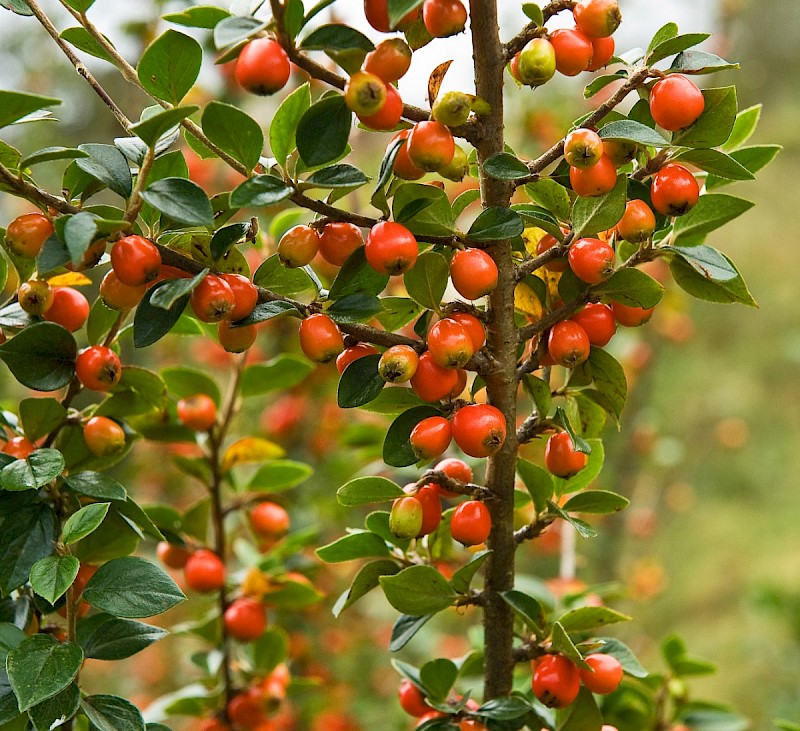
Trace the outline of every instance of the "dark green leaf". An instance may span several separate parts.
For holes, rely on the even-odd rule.
[[[383,458],[385,463],[394,467],[405,467],[416,463],[417,459],[411,446],[409,440],[411,432],[420,421],[431,416],[441,415],[439,411],[431,406],[425,405],[408,410],[396,418],[388,430],[383,449]]]
[[[64,481],[69,488],[76,493],[100,500],[114,500],[123,501],[127,500],[127,494],[125,488],[115,480],[104,473],[87,471],[74,474],[64,477]]]
[[[274,254],[268,258],[260,265],[253,278],[255,284],[266,288],[279,295],[288,296],[294,296],[300,293],[312,291],[317,293],[317,286],[315,282],[303,268],[288,269],[282,265],[278,255]]]
[[[262,395],[278,389],[289,389],[299,384],[314,370],[313,366],[305,359],[290,355],[281,355],[264,364],[253,364],[246,369],[243,378],[241,388],[243,397]]]
[[[703,277],[717,282],[726,282],[735,279],[739,276],[737,271],[719,251],[705,244],[695,246],[678,247],[666,246],[664,249],[675,253],[685,262],[691,266]]]
[[[203,226],[209,228],[213,226],[213,213],[211,204],[203,190],[195,183],[184,178],[172,177],[158,180],[154,182],[141,194],[143,199],[154,208],[175,222],[190,226]]]
[[[731,303],[738,303],[750,306],[757,306],[744,281],[738,273],[735,279],[719,282],[708,279],[698,272],[697,269],[680,257],[674,257],[670,263],[671,272],[677,284],[691,295],[699,299],[707,301],[726,304]],[[723,255],[729,266],[735,268],[730,259]]]
[[[93,503],[82,508],[68,519],[65,524],[62,533],[62,539],[64,543],[68,545],[78,541],[90,534],[99,527],[107,515],[110,503]]]
[[[31,567],[30,576],[31,587],[36,593],[51,604],[55,604],[58,599],[63,595],[72,584],[76,577],[80,566],[78,559],[70,555],[65,556],[50,556],[40,560]]]
[[[541,633],[546,621],[543,607],[538,600],[529,595],[517,590],[503,591],[501,595],[504,600],[514,611],[516,615],[532,629],[538,633]]]
[[[389,648],[391,653],[397,652],[404,648],[408,643],[417,633],[434,615],[430,614],[417,617],[403,614],[401,614],[395,622],[392,630],[392,634]]]
[[[743,199],[720,193],[702,195],[696,206],[688,213],[676,219],[674,227],[674,243],[678,243],[684,238],[695,238],[703,236],[745,213],[753,207],[753,203]]]
[[[578,197],[573,205],[572,214],[572,222],[576,238],[606,230],[617,224],[624,214],[627,197],[627,179],[625,175],[620,175],[613,190],[603,196],[589,197]]]
[[[546,508],[547,502],[552,496],[554,491],[553,480],[549,472],[537,465],[524,459],[517,460],[517,472],[526,488],[530,494],[537,511],[541,512]]]
[[[597,134],[603,139],[613,139],[627,141],[652,147],[668,147],[670,143],[656,131],[645,125],[632,120],[627,119],[612,122],[602,127]]]
[[[346,151],[352,122],[352,114],[345,103],[344,97],[338,94],[324,98],[314,104],[304,112],[297,126],[296,137],[297,146],[302,160],[309,168],[321,166],[338,158]]]
[[[375,476],[373,477],[361,477],[350,481],[337,490],[337,500],[341,506],[350,507],[365,504],[390,501],[406,495],[396,483],[382,477]]]
[[[301,316],[297,309],[291,304],[287,302],[277,301],[259,303],[247,317],[235,323],[234,327],[249,325],[267,321],[283,315],[289,315],[300,318]]]
[[[396,190],[393,201],[394,220],[403,224],[416,236],[446,236],[452,234],[455,224],[455,218],[447,195],[444,191],[429,185],[414,183],[405,183]]]
[[[60,643],[48,635],[37,634],[28,638],[8,654],[6,666],[10,683],[18,700],[20,711],[24,711],[54,696],[66,688],[77,675],[83,660],[83,653],[79,646],[71,642]]]
[[[203,111],[201,122],[203,130],[209,139],[222,150],[246,167],[248,171],[253,169],[257,164],[261,155],[264,142],[263,134],[258,123],[248,115],[236,107],[231,105],[216,101],[212,101]]]
[[[628,306],[648,308],[656,306],[664,294],[664,287],[654,279],[643,271],[630,267],[617,270],[610,278],[595,288],[595,292],[615,301]]]
[[[328,563],[336,563],[371,557],[380,558],[389,556],[389,551],[384,540],[377,534],[365,531],[350,534],[316,550],[316,555],[322,560]]]
[[[526,164],[515,156],[508,153],[499,153],[489,157],[485,162],[483,166],[485,172],[490,176],[496,179],[503,180],[516,180],[528,177],[530,175],[530,171]]]
[[[186,118],[198,110],[199,106],[192,106],[177,107],[157,113],[132,126],[130,130],[146,143],[149,147],[154,148],[159,139]]]
[[[197,79],[202,62],[202,49],[199,43],[191,37],[169,28],[145,49],[137,67],[137,75],[144,89],[154,96],[177,105],[189,91]]]
[[[384,389],[385,382],[378,372],[378,363],[381,355],[375,354],[360,358],[351,363],[342,374],[339,382],[337,400],[340,408],[354,408],[370,402]]]
[[[587,99],[591,98],[611,84],[627,79],[628,75],[626,70],[622,69],[616,72],[599,76],[593,79],[584,89],[584,98]]]
[[[374,50],[374,45],[368,38],[358,31],[346,25],[338,24],[327,24],[317,28],[300,43],[300,49],[307,50],[338,51],[359,50],[367,52]]]
[[[356,293],[338,299],[326,310],[326,314],[336,323],[356,323],[369,321],[382,311],[381,300],[374,296],[363,293]]]
[[[678,155],[674,159],[679,162],[689,163],[719,177],[731,180],[751,180],[755,177],[752,172],[742,165],[734,158],[722,152],[712,149],[698,149],[696,150],[689,150]]]
[[[181,278],[164,280],[163,285],[159,287],[150,298],[149,302],[152,306],[169,311],[181,300],[185,303],[186,298],[205,277],[210,270],[205,269],[192,278]]]
[[[131,194],[133,185],[129,166],[127,161],[121,152],[113,145],[95,144],[82,144],[77,147],[88,156],[76,159],[74,164],[88,175],[97,180],[122,197],[127,199]]]
[[[452,605],[456,595],[449,583],[435,567],[422,565],[417,565],[406,568],[396,575],[381,577],[380,582],[389,603],[400,612],[414,616],[420,616],[441,611]]]
[[[336,300],[353,294],[362,293],[376,296],[382,292],[388,283],[390,277],[379,273],[367,263],[363,245],[357,248],[340,269],[329,290],[329,299]],[[419,258],[414,268],[419,265]]]
[[[87,584],[83,594],[84,599],[95,607],[118,617],[131,618],[149,617],[166,611],[184,600],[185,596],[170,577],[159,568],[145,559],[134,557],[121,557],[108,562],[101,566]]]
[[[404,283],[409,296],[424,307],[438,312],[449,280],[449,263],[443,255],[433,251],[429,251],[421,254],[418,258],[415,266],[404,275]]]
[[[46,107],[62,104],[60,99],[13,91],[0,90],[0,128],[10,125],[26,116]]]
[[[53,728],[61,726],[60,722],[72,718],[78,711],[80,704],[80,690],[76,684],[72,683],[59,693],[29,709],[29,716],[36,731],[49,731]]]
[[[64,458],[60,451],[50,448],[42,448],[34,451],[26,459],[19,459],[5,466],[0,473],[0,482],[5,489],[11,491],[22,491],[39,488],[51,482],[63,472],[65,465]]]
[[[488,718],[499,720],[512,720],[520,718],[531,712],[531,704],[523,698],[518,696],[492,699],[479,707],[475,714]]]
[[[54,549],[54,542],[58,536],[59,525],[55,513],[49,505],[42,503],[31,503],[28,495],[6,493],[0,496],[0,594],[6,595],[28,581],[31,568],[36,562],[51,555]]]
[[[710,33],[692,33],[694,34],[674,35],[664,39],[650,49],[646,61],[647,65],[651,65],[657,62],[701,43],[709,37]]]
[[[380,560],[366,564],[361,568],[352,583],[351,587],[340,596],[334,605],[332,612],[336,618],[346,609],[367,593],[378,586],[380,577],[395,574],[401,569],[398,564],[389,560]]]
[[[556,503],[549,501],[548,506],[548,510],[552,513],[571,524],[577,531],[580,536],[585,539],[592,538],[597,536],[597,531],[585,521],[575,518],[560,507]]]
[[[556,731],[600,731],[603,724],[603,717],[592,694],[587,688],[583,687],[575,701],[565,709],[557,711],[556,718]]]
[[[264,207],[273,205],[286,199],[292,195],[292,188],[282,180],[272,175],[264,174],[259,174],[247,180],[241,184],[230,194],[230,205],[235,208],[256,207]]]
[[[111,695],[93,695],[81,700],[81,708],[88,718],[96,731],[145,731],[145,726],[140,711],[132,704],[123,698]]]
[[[730,157],[751,173],[756,173],[771,163],[777,155],[783,148],[779,145],[764,145],[762,146],[754,146],[742,147],[730,153]],[[727,180],[723,179],[718,176],[711,174],[706,181],[706,186],[707,190],[711,190],[722,185],[727,184]]]
[[[296,133],[298,124],[301,118],[311,105],[310,84],[305,83],[286,97],[281,103],[271,122],[269,132],[270,145],[273,155],[281,166],[284,167],[288,156],[296,149]]]
[[[515,211],[501,207],[490,207],[482,212],[473,223],[467,235],[468,240],[480,242],[505,241],[515,238],[523,233],[525,226],[521,217]]]
[[[244,238],[250,231],[250,223],[235,223],[221,228],[214,233],[210,245],[211,258],[216,261],[226,254],[233,246]]]
[[[420,668],[420,679],[425,688],[429,691],[428,697],[434,702],[440,703],[445,701],[458,676],[458,668],[450,659],[439,658],[428,662]]]
[[[19,414],[26,437],[33,441],[47,434],[62,424],[66,418],[67,414],[66,410],[57,399],[47,398],[28,398],[21,401],[19,405]]]
[[[705,107],[703,112],[696,122],[687,128],[673,135],[673,144],[697,148],[710,148],[724,144],[729,138],[734,126],[737,110],[737,98],[735,86],[707,89],[702,90],[705,101]]]
[[[159,289],[167,284],[167,282],[160,282],[149,289],[135,311],[133,331],[134,343],[136,348],[146,347],[156,342],[169,332],[179,319],[189,299],[188,294],[174,303],[173,307],[167,310],[154,306],[150,300]]]
[[[730,152],[736,150],[745,144],[755,131],[760,120],[762,105],[758,104],[742,110],[737,113],[732,132],[727,140],[722,147],[723,151]]]
[[[569,221],[571,206],[569,195],[565,187],[554,180],[547,178],[529,184],[525,186],[525,190],[532,200],[551,212],[561,221]]]
[[[40,163],[57,160],[74,159],[89,156],[77,148],[70,148],[55,146],[41,149],[22,158],[19,163],[20,168],[28,168]]]
[[[563,241],[564,235],[560,225],[554,215],[544,208],[539,206],[528,204],[516,204],[512,206],[512,210],[522,218],[526,227],[532,226],[543,230],[555,237],[560,241]]]
[[[322,169],[309,176],[303,183],[304,187],[337,188],[354,188],[366,184],[370,180],[360,169],[348,164],[336,164]]]
[[[551,639],[552,649],[568,658],[580,668],[589,669],[579,650],[568,635],[566,630],[558,620],[553,623]]]
[[[121,660],[136,654],[167,635],[166,630],[136,621],[116,618],[107,614],[96,614],[78,623],[77,639],[87,658],[109,661]]]
[[[607,400],[613,410],[613,414],[619,419],[627,397],[627,383],[624,370],[617,360],[601,348],[592,346],[589,361],[591,368],[593,380],[596,388]]]
[[[451,585],[456,592],[464,594],[468,592],[473,579],[477,573],[491,554],[491,551],[485,550],[475,554],[466,565],[457,570],[453,575],[451,581]]]

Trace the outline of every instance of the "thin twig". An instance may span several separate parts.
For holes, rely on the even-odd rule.
[[[505,58],[509,61],[532,39],[546,35],[546,29],[538,24],[531,22],[516,36],[504,45]],[[542,9],[543,17],[545,23],[555,15],[563,10],[572,9],[575,4],[575,0],[555,0],[547,5]]]

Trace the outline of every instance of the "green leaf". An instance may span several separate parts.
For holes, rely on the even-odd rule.
[[[403,18],[410,12],[422,5],[422,0],[388,0],[387,6],[390,28],[395,29]]]
[[[306,166],[310,168],[317,167],[333,161],[340,157],[346,151],[352,122],[352,114],[346,104],[343,96],[337,94],[326,97],[315,103],[305,111],[299,121],[296,132],[296,142],[301,157]]]
[[[198,110],[199,106],[191,105],[192,106],[177,107],[162,111],[147,118],[132,126],[130,130],[146,143],[149,147],[154,148],[161,137],[173,129],[184,119]]]
[[[146,91],[156,97],[177,105],[189,91],[197,80],[202,62],[202,49],[199,43],[191,37],[169,28],[145,49],[137,67],[138,78]]]
[[[72,264],[76,266],[80,264],[85,253],[97,233],[97,227],[94,216],[87,212],[82,212],[67,218],[63,228],[63,240],[71,256]]]
[[[404,225],[416,236],[443,236],[452,235],[455,225],[455,218],[447,195],[444,191],[429,185],[414,183],[404,183],[396,190],[393,201],[393,212],[395,221]]]
[[[249,223],[242,222],[232,224],[218,229],[214,234],[211,240],[210,247],[211,257],[215,262],[222,257],[247,235],[251,232],[251,227]]]
[[[92,727],[98,731],[145,731],[145,726],[140,711],[132,704],[123,698],[111,695],[93,695],[81,700],[81,708],[91,723]]]
[[[449,263],[443,255],[432,251],[428,251],[421,254],[418,258],[415,266],[404,275],[404,284],[409,296],[425,308],[439,312],[449,278]]]
[[[326,314],[336,323],[356,323],[369,321],[382,311],[381,301],[377,297],[361,293],[356,293],[338,299],[326,310]]]
[[[526,185],[525,190],[531,199],[555,215],[559,221],[569,221],[571,206],[569,195],[565,187],[554,180],[547,178]]]
[[[616,82],[624,80],[628,78],[627,70],[621,69],[613,73],[602,75],[595,78],[584,88],[584,98],[587,99],[591,98],[610,85]]]
[[[96,503],[85,506],[71,516],[65,523],[62,534],[62,539],[64,543],[68,545],[78,541],[90,534],[99,527],[107,515],[111,503]]]
[[[708,710],[696,709],[682,715],[680,720],[690,728],[700,731],[746,731],[752,727],[748,720],[730,711],[713,709]]]
[[[272,120],[269,131],[270,147],[273,155],[281,167],[285,167],[287,157],[296,149],[296,131],[301,118],[311,105],[310,84],[305,83],[286,97],[281,103]]]
[[[530,171],[526,164],[515,156],[508,153],[498,153],[489,157],[483,165],[483,169],[490,177],[501,180],[517,180],[525,178],[530,175]]]
[[[144,559],[136,557],[121,557],[108,562],[101,566],[87,584],[82,597],[93,606],[115,616],[127,618],[149,617],[166,611],[184,600],[184,594],[167,574],[154,564]]]
[[[48,635],[36,634],[26,639],[8,655],[6,666],[10,683],[19,702],[19,710],[23,712],[57,694],[66,688],[77,675],[83,660],[83,653],[79,646],[71,642],[60,643]]]
[[[726,282],[735,279],[739,276],[737,271],[719,251],[705,244],[695,246],[678,247],[668,246],[662,248],[675,253],[685,262],[691,266],[703,277],[718,282]]]
[[[378,296],[384,290],[389,280],[389,276],[378,273],[366,261],[364,247],[360,246],[347,259],[334,280],[329,291],[329,299],[335,300],[355,294],[361,293]],[[419,265],[419,260],[412,271]]]
[[[568,611],[557,619],[565,631],[569,633],[576,632],[589,632],[613,624],[632,620],[629,616],[622,614],[606,607],[581,607]]]
[[[728,139],[721,147],[724,151],[729,153],[742,147],[750,138],[755,131],[759,123],[762,109],[762,105],[758,104],[742,110],[737,113],[732,131]]]
[[[670,71],[682,73],[703,74],[715,73],[720,71],[740,68],[739,63],[732,63],[714,54],[701,51],[685,51],[678,54],[671,65]]]
[[[350,507],[365,504],[390,501],[406,495],[396,483],[382,477],[375,476],[373,477],[361,477],[350,481],[337,490],[337,500],[341,506]]]
[[[37,562],[31,567],[30,578],[31,586],[36,593],[51,604],[55,604],[58,599],[62,596],[73,583],[80,567],[79,560],[72,555],[66,556],[50,556]]]
[[[107,661],[113,661],[125,659],[145,649],[168,634],[166,630],[136,621],[116,618],[107,614],[97,614],[81,621],[78,625],[77,640],[84,652],[85,657]]]
[[[248,179],[231,192],[230,199],[230,204],[232,208],[263,207],[270,206],[285,200],[293,194],[292,188],[279,178],[266,174],[259,174]]]
[[[232,16],[223,19],[214,26],[213,38],[215,49],[221,50],[237,45],[258,33],[268,25],[270,21],[262,21],[250,16]]]
[[[653,307],[659,303],[664,293],[664,288],[660,283],[644,272],[635,268],[620,268],[606,281],[595,287],[595,292],[624,305],[645,308]]]
[[[57,399],[49,398],[28,398],[21,401],[19,405],[19,413],[25,435],[29,439],[34,441],[47,434],[65,422],[67,414],[66,410]]]
[[[185,299],[196,288],[209,272],[209,269],[204,269],[194,277],[190,279],[186,278],[181,278],[166,280],[153,294],[149,301],[152,306],[165,310],[169,310],[175,306],[182,299],[185,303]]]
[[[639,678],[643,678],[647,677],[649,673],[640,663],[631,649],[621,641],[615,638],[603,637],[599,637],[592,640],[593,647],[592,652],[599,652],[612,655],[618,659],[622,665],[625,672],[633,677]]]
[[[646,65],[651,65],[657,62],[701,43],[705,40],[710,37],[710,33],[692,33],[694,34],[674,35],[661,41],[650,49],[646,61]]]
[[[123,501],[127,500],[127,494],[125,488],[115,480],[104,473],[87,471],[74,474],[64,477],[64,481],[69,488],[76,493],[100,500],[114,500]]]
[[[423,565],[417,565],[406,568],[394,576],[380,577],[380,583],[389,602],[393,607],[402,613],[417,616],[439,612],[451,606],[457,595],[448,582],[435,567]]]
[[[161,287],[166,286],[167,282],[159,282],[148,290],[137,308],[134,317],[133,336],[135,348],[142,348],[151,345],[159,340],[170,331],[177,322],[188,302],[189,294],[183,297],[175,302],[169,311],[151,304],[151,300]]]
[[[357,30],[346,25],[338,24],[326,24],[317,28],[302,41],[299,46],[303,50],[316,50],[342,52],[344,51],[359,50],[367,52],[374,50],[375,46],[369,39]]]
[[[351,363],[341,375],[338,388],[337,399],[340,408],[355,408],[370,402],[384,389],[385,382],[378,372],[378,365],[381,355],[375,354],[360,358]]]
[[[664,137],[654,130],[644,124],[628,119],[612,122],[602,127],[598,133],[602,139],[621,140],[652,147],[660,148],[669,146],[670,144]]]
[[[248,171],[253,169],[258,163],[264,143],[264,138],[259,124],[247,114],[234,106],[213,100],[205,109],[202,114],[201,123],[203,130],[209,139],[222,150],[246,167]]]
[[[51,555],[53,551],[54,542],[58,536],[59,524],[53,509],[45,503],[32,503],[27,495],[6,493],[0,495],[0,593],[6,595],[28,581],[31,568],[36,562]]]
[[[189,226],[201,226],[209,228],[213,227],[213,213],[211,205],[204,191],[195,183],[187,179],[176,177],[170,177],[158,180],[152,183],[141,195],[145,202],[175,222]]]
[[[22,158],[19,163],[19,168],[28,168],[39,163],[58,160],[73,159],[87,156],[87,154],[76,148],[69,148],[58,146],[49,147],[43,148]]]
[[[293,296],[302,292],[317,291],[317,285],[305,270],[301,268],[295,269],[288,269],[282,265],[278,255],[274,254],[268,258],[260,265],[253,278],[255,284],[266,288],[280,295]]]
[[[581,471],[566,480],[556,479],[556,493],[559,497],[563,495],[579,491],[591,484],[601,473],[605,457],[603,444],[600,439],[588,439],[587,441],[591,448],[586,465]]]
[[[53,728],[60,726],[60,722],[72,718],[78,711],[80,704],[80,690],[76,684],[72,683],[59,693],[28,710],[29,716],[36,731],[49,731]]]
[[[574,517],[565,511],[553,501],[548,501],[548,511],[556,515],[571,524],[582,538],[587,539],[592,538],[597,536],[597,532],[594,528],[584,521]]]
[[[32,16],[32,12],[26,1],[27,0],[0,0],[0,7],[4,7],[19,15],[26,16]]]
[[[683,239],[690,238],[694,239],[705,235],[747,212],[754,204],[749,201],[722,193],[712,193],[701,196],[696,206],[686,214],[675,220],[673,242],[677,244]]]
[[[0,90],[0,128],[10,125],[32,113],[47,107],[62,104],[60,99],[13,91]]]
[[[162,16],[164,20],[183,26],[208,29],[212,29],[223,20],[230,17],[230,13],[222,8],[214,6],[201,6],[187,7],[183,12],[173,12]]]
[[[303,183],[303,188],[310,188],[314,187],[325,188],[354,188],[364,185],[369,182],[370,178],[365,175],[360,169],[348,164],[336,164],[324,168],[310,175]]]
[[[306,481],[313,473],[313,468],[303,463],[290,460],[271,460],[260,467],[247,486],[248,491],[255,492],[277,493],[290,489]]]
[[[581,653],[568,635],[566,630],[559,621],[554,621],[552,629],[551,642],[551,646],[553,650],[565,656],[580,668],[589,669],[588,665],[583,658]]]
[[[404,648],[408,643],[419,631],[434,615],[432,614],[424,615],[419,617],[401,614],[395,622],[393,626],[389,649],[392,653],[397,652]]]
[[[697,148],[710,148],[724,144],[730,136],[735,122],[737,110],[737,98],[735,86],[707,89],[702,91],[705,101],[705,108],[700,117],[690,126],[686,129],[673,134],[673,144]]]
[[[542,633],[546,620],[544,609],[539,601],[533,597],[518,590],[509,590],[501,593],[502,598],[513,610],[516,615],[527,625],[538,634]]]
[[[575,701],[565,709],[556,712],[556,731],[601,731],[603,723],[603,717],[591,692],[587,688],[582,687]]]
[[[530,713],[531,709],[530,703],[525,699],[519,696],[510,696],[512,697],[498,698],[489,701],[480,706],[475,714],[485,717],[498,720],[512,720],[520,718]]]
[[[450,583],[453,588],[456,592],[464,594],[468,592],[472,581],[492,552],[488,550],[477,552],[472,556],[469,562],[454,573]]]
[[[301,383],[315,368],[305,359],[290,355],[281,355],[264,364],[255,364],[248,367],[243,376],[241,390],[244,397],[262,395],[278,389],[289,389]]]
[[[289,638],[285,631],[278,627],[267,630],[252,644],[252,653],[254,669],[262,673],[270,673],[275,667],[286,659],[289,649]]]
[[[771,163],[777,155],[783,148],[779,145],[764,145],[762,146],[754,146],[742,147],[730,153],[730,157],[742,166],[753,175]],[[722,185],[727,184],[727,180],[723,179],[718,176],[711,174],[706,181],[706,189],[711,190]]]
[[[440,703],[445,701],[458,676],[458,667],[450,659],[438,658],[428,662],[420,668],[420,679],[428,692],[428,696],[433,702]]]
[[[555,237],[560,241],[563,241],[564,235],[558,220],[549,211],[542,207],[529,204],[514,204],[511,209],[521,217],[526,227],[532,226],[543,230]]]
[[[367,564],[360,569],[353,581],[349,589],[342,593],[334,605],[332,612],[336,618],[345,610],[370,591],[378,586],[380,577],[395,574],[401,569],[395,561],[385,560],[379,560]]]
[[[627,397],[627,382],[623,368],[616,359],[601,348],[592,346],[588,362],[589,362],[595,387],[600,394],[604,397],[611,409],[613,415],[619,419]]]
[[[39,488],[51,482],[63,472],[65,465],[64,458],[59,450],[48,448],[34,450],[26,459],[18,459],[4,467],[0,473],[0,482],[5,489],[11,491],[22,491]]]
[[[517,472],[530,495],[537,511],[541,512],[546,509],[547,501],[553,496],[554,488],[553,480],[551,474],[543,468],[533,463],[523,459],[518,459],[517,464]]]
[[[576,238],[609,229],[618,223],[624,214],[627,197],[627,179],[625,175],[620,175],[613,190],[604,195],[593,197],[577,197],[572,210],[572,221]]]
[[[736,278],[721,282],[710,280],[698,272],[696,268],[684,260],[681,255],[672,259],[670,266],[671,272],[677,284],[689,294],[699,299],[711,302],[727,304],[732,303],[738,303],[750,306],[757,306],[738,270]],[[734,265],[728,257],[722,255],[729,266],[735,269]]]
[[[689,150],[678,155],[673,160],[691,164],[719,177],[731,180],[751,180],[755,178],[752,172],[742,165],[736,159],[717,150],[711,149],[699,149],[695,150]]]
[[[95,144],[82,144],[77,147],[88,156],[76,159],[74,164],[81,170],[122,197],[127,199],[131,195],[133,187],[131,172],[127,161],[123,154],[113,145]]]
[[[476,242],[506,241],[522,235],[525,227],[523,220],[515,211],[502,207],[490,207],[481,212],[470,228],[467,234],[467,240]]]
[[[662,43],[677,36],[678,34],[679,28],[677,24],[673,22],[668,22],[657,31],[648,46],[647,53],[649,54]]]
[[[383,448],[383,459],[386,464],[395,467],[404,467],[417,463],[417,458],[409,442],[411,432],[418,423],[427,417],[440,415],[439,411],[431,406],[426,405],[413,408],[403,413],[395,419],[387,432]]]
[[[366,531],[352,533],[316,550],[316,555],[323,561],[327,563],[336,563],[371,557],[381,558],[389,556],[389,550],[383,538],[374,533]]]
[[[597,490],[590,490],[574,496],[563,506],[564,510],[568,512],[599,514],[609,514],[621,511],[627,507],[630,502],[627,498],[612,492]]]

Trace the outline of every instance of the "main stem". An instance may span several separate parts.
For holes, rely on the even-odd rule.
[[[515,275],[510,242],[499,242],[486,249],[498,265],[498,285],[489,298],[488,346],[497,364],[486,376],[488,400],[504,414],[507,424],[507,437],[501,449],[488,463],[486,483],[494,498],[487,502],[492,518],[492,531],[487,544],[491,551],[485,574],[484,642],[485,646],[485,700],[508,695],[512,689],[514,664],[513,651],[513,614],[500,594],[513,588],[514,580],[515,541],[513,522],[513,496],[517,453],[516,426],[516,390],[517,332],[514,321],[514,299]],[[503,79],[505,60],[499,32],[496,0],[470,0],[476,93],[491,106],[491,114],[484,118],[483,134],[477,145],[482,202],[484,207],[509,206],[512,190],[508,184],[491,178],[483,172],[483,162],[492,155],[504,151]]]

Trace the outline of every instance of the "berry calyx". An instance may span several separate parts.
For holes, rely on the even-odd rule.
[[[566,137],[564,144],[564,157],[569,165],[578,168],[590,168],[599,162],[604,153],[603,142],[599,135],[593,129],[579,128],[571,131]]]
[[[387,87],[383,80],[374,74],[362,71],[358,71],[350,77],[345,86],[345,101],[349,109],[361,117],[367,117],[379,113],[387,100]]]

